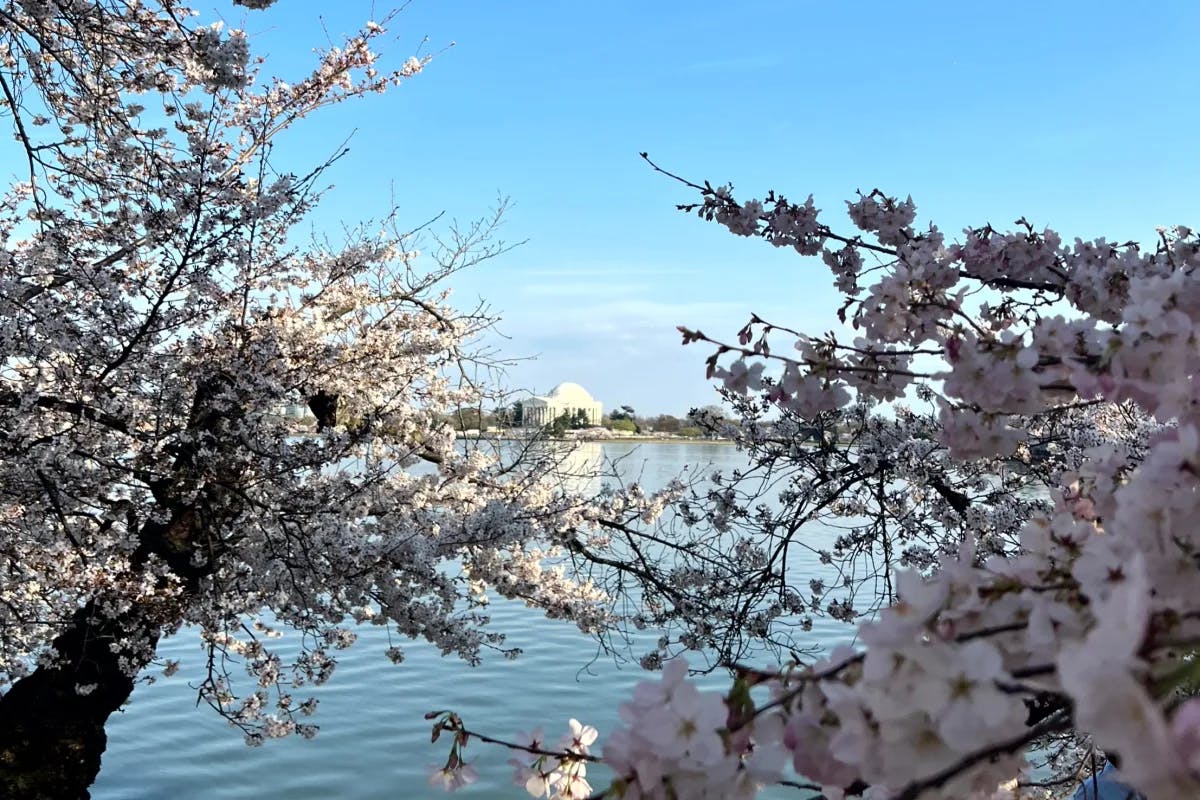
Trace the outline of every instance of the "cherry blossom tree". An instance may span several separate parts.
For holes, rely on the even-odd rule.
[[[847,203],[848,229],[826,222],[811,197],[797,204],[778,194],[741,202],[730,187],[689,182],[650,164],[698,195],[680,208],[740,235],[822,258],[845,300],[838,313],[853,333],[808,334],[756,317],[731,340],[682,327],[684,342],[709,345],[708,375],[721,381],[742,422],[727,427],[752,454],[749,473],[718,477],[708,496],[682,498],[672,524],[731,531],[724,558],[763,577],[762,594],[723,593],[718,569],[675,572],[672,587],[697,581],[710,601],[694,619],[679,611],[653,619],[684,631],[644,665],[663,668],[662,678],[641,684],[621,710],[622,726],[582,751],[567,737],[555,747],[515,739],[517,781],[534,796],[580,798],[579,769],[602,762],[614,776],[599,796],[631,798],[753,797],[766,785],[791,786],[803,797],[998,798],[1066,796],[1108,756],[1120,756],[1120,778],[1150,799],[1190,797],[1200,792],[1196,650],[1200,645],[1200,416],[1197,409],[1200,238],[1186,226],[1159,230],[1153,246],[1065,238],[1019,219],[1013,229],[970,228],[955,242],[932,224],[917,227],[916,203],[875,190]],[[844,591],[864,575],[872,584],[860,597],[834,597],[822,609],[856,625],[855,647],[838,647],[818,660],[789,652],[768,668],[739,663],[748,642],[785,645],[789,629],[820,609],[824,590],[780,566],[790,549],[804,545],[806,521],[849,523],[821,559],[842,568]],[[705,657],[732,671],[729,691],[700,691],[680,655],[689,649],[692,666],[705,671]],[[453,731],[456,764],[475,733],[449,712],[433,717],[436,730]],[[734,633],[706,637],[705,618]]]
[[[295,694],[333,675],[338,650],[354,643],[353,623],[380,624],[474,663],[485,649],[504,650],[503,635],[487,628],[486,594],[517,598],[592,633],[612,623],[608,602],[596,587],[548,561],[581,531],[655,514],[665,500],[637,491],[610,493],[596,506],[572,497],[554,475],[560,457],[551,451],[456,446],[448,412],[495,401],[476,342],[492,321],[483,309],[456,310],[442,285],[450,275],[504,249],[494,238],[498,216],[427,239],[428,252],[392,217],[359,227],[344,243],[304,242],[296,231],[320,198],[322,175],[340,153],[307,172],[286,169],[274,152],[277,137],[324,107],[400,85],[421,72],[429,58],[412,57],[384,70],[375,54],[390,18],[370,22],[342,44],[317,53],[311,73],[288,81],[268,76],[242,31],[194,22],[192,9],[174,0],[12,0],[0,4],[0,107],[22,175],[0,202],[0,796],[85,797],[105,747],[104,722],[130,695],[136,676],[148,669],[176,670],[155,658],[156,643],[186,625],[198,629],[209,655],[201,696],[255,743],[273,737],[316,734],[315,702]],[[308,407],[316,433],[298,436],[287,409]],[[292,630],[300,646],[281,653],[271,643],[280,630]],[[266,8],[270,0],[236,0],[249,9]]]

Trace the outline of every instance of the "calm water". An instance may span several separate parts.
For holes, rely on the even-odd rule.
[[[618,667],[570,624],[548,620],[516,603],[493,603],[493,630],[507,632],[509,644],[525,649],[518,661],[490,658],[474,669],[419,642],[402,642],[407,660],[395,666],[385,658],[386,630],[363,626],[356,646],[340,654],[338,669],[328,685],[295,692],[298,700],[314,694],[321,700],[314,720],[322,729],[314,740],[290,738],[251,748],[244,745],[240,733],[205,706],[197,707],[194,689],[204,664],[198,638],[185,632],[161,644],[159,655],[184,662],[177,676],[137,687],[126,709],[110,719],[108,749],[92,796],[100,800],[158,798],[443,798],[447,795],[426,785],[431,766],[443,764],[449,747],[430,743],[430,725],[422,717],[429,710],[450,708],[460,712],[469,728],[504,738],[540,723],[553,743],[573,716],[598,727],[601,743],[618,722],[616,708],[638,682],[652,676],[633,665]],[[650,444],[595,443],[593,456],[624,457],[621,470],[651,488],[661,486],[685,468],[712,466],[726,471],[746,465],[743,455],[731,446],[708,443]],[[529,795],[511,784],[510,752],[472,742],[466,753],[482,775],[479,783],[457,793],[457,797],[520,798]],[[844,641],[847,627],[817,618],[813,632],[814,642]],[[814,561],[798,566],[819,576],[823,569]]]

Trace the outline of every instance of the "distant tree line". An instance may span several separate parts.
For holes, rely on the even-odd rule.
[[[578,430],[590,427],[602,427],[612,431],[636,434],[660,433],[683,437],[704,438],[715,436],[726,417],[720,406],[712,405],[692,409],[681,417],[669,414],[639,415],[631,405],[622,405],[602,417],[598,426],[592,425],[586,411],[579,409],[574,412],[565,412],[544,427],[550,435],[560,436],[569,430]],[[448,415],[445,419],[458,431],[481,431],[524,427],[523,402],[517,401],[486,411],[480,407],[461,408]]]

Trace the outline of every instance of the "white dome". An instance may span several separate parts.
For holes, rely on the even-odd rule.
[[[556,386],[547,397],[555,399],[564,405],[569,405],[573,407],[585,407],[595,402],[591,395],[579,384],[571,382],[563,382]]]

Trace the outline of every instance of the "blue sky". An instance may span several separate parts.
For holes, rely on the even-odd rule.
[[[394,92],[324,113],[284,143],[298,169],[331,153],[352,130],[351,152],[330,174],[335,188],[314,221],[327,230],[387,211],[392,197],[413,224],[439,213],[465,221],[486,212],[498,194],[512,198],[504,237],[526,244],[456,280],[456,299],[466,305],[484,297],[501,314],[507,356],[539,356],[511,368],[508,383],[542,393],[563,379],[581,383],[609,408],[630,403],[641,413],[680,412],[715,399],[702,371],[707,349],[680,346],[675,326],[682,323],[731,338],[752,312],[816,333],[834,327],[837,298],[825,266],[732,235],[673,209],[694,199],[684,188],[652,172],[637,156],[645,149],[663,166],[695,180],[732,181],[744,199],[774,188],[799,199],[812,192],[829,225],[845,229],[844,199],[873,188],[915,197],[922,222],[933,220],[949,233],[988,222],[1003,226],[1022,216],[1072,237],[1153,240],[1155,225],[1200,224],[1195,192],[1200,176],[1195,42],[1200,3],[1157,3],[1142,11],[1128,3],[662,2],[569,2],[416,0],[389,26],[395,65],[421,47],[438,55],[425,73]],[[386,7],[372,2],[283,0],[265,14],[221,7],[230,23],[244,22],[256,48],[282,77],[294,76],[325,35],[351,31]]]

